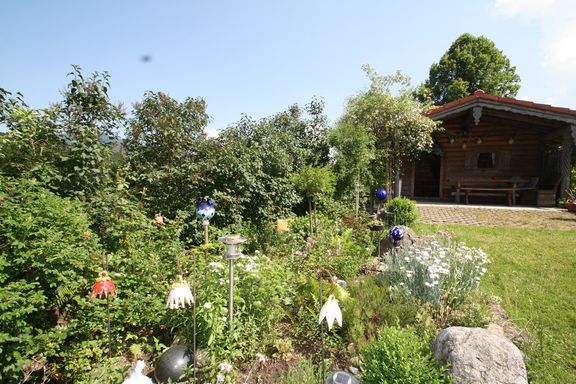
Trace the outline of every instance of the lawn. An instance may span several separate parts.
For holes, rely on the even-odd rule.
[[[533,339],[533,343],[521,347],[527,356],[530,383],[576,383],[576,233],[572,231],[560,231],[535,229],[501,228],[459,225],[418,225],[417,232],[450,231],[456,239],[464,241],[469,245],[480,247],[486,251],[492,260],[487,274],[482,281],[482,289],[501,298],[501,303],[510,318],[520,327],[529,332]]]

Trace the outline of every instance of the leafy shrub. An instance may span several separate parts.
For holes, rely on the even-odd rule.
[[[377,340],[369,344],[363,352],[364,372],[364,384],[390,384],[394,383],[411,384],[436,384],[451,383],[451,379],[446,376],[446,370],[436,365],[432,354],[429,348],[427,339],[418,336],[413,328],[402,329],[395,327],[386,327],[381,331]]]
[[[293,280],[290,270],[280,267],[266,256],[258,252],[254,255],[248,255],[235,261],[234,290],[234,320],[230,324],[228,309],[228,262],[222,260],[222,248],[211,244],[193,250],[197,257],[197,292],[196,296],[197,314],[197,347],[209,350],[211,371],[207,374],[217,374],[216,367],[223,362],[231,362],[254,356],[254,352],[261,352],[274,343],[276,338],[276,324],[285,317],[286,309],[291,303],[294,295]],[[193,336],[193,320],[191,308],[170,311],[170,326],[174,329],[175,335],[191,343]],[[183,261],[183,268],[192,273],[191,258]],[[192,275],[188,279],[192,284]]]
[[[351,279],[359,274],[362,266],[372,254],[373,246],[368,229],[364,226],[361,230],[347,227],[339,220],[330,219],[322,215],[318,215],[318,234],[304,241],[305,235],[305,218],[295,218],[289,222],[295,234],[300,234],[300,240],[288,267],[304,275],[315,276],[318,269],[329,275],[344,279]]]
[[[397,300],[389,294],[390,292],[386,283],[371,276],[367,276],[349,284],[348,288],[350,296],[342,305],[345,330],[348,340],[356,345],[361,346],[367,342],[376,339],[379,330],[385,326],[390,326],[398,324],[402,326],[414,323],[418,309],[416,303]]]
[[[81,301],[90,287],[91,278],[96,275],[100,251],[97,238],[90,234],[88,219],[80,204],[72,200],[60,198],[31,181],[16,181],[0,177],[0,287],[0,382],[16,382],[25,375],[33,375],[36,367],[50,365],[50,359],[61,354],[65,347],[68,331],[64,326],[74,314],[74,303]]]
[[[486,271],[485,265],[489,262],[487,255],[481,249],[468,247],[463,243],[457,243],[446,240],[434,240],[426,242],[418,243],[411,247],[403,247],[394,251],[394,260],[387,274],[393,289],[408,297],[412,297],[424,303],[430,303],[434,305],[444,304],[453,307],[463,302],[472,290],[477,288],[481,277]]]
[[[393,214],[395,225],[411,226],[416,222],[418,215],[417,208],[415,202],[407,198],[403,197],[396,197],[386,202],[386,210]]]

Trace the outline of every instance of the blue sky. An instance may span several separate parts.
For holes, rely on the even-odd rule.
[[[115,0],[81,1],[2,0],[0,4],[0,86],[14,92],[20,91],[29,105],[38,109],[59,100],[72,64],[79,64],[85,72],[108,71],[111,77],[111,99],[128,106],[141,99],[146,90],[162,91],[179,100],[189,97],[201,97],[206,100],[212,121],[208,129],[213,132],[238,120],[243,113],[258,119],[284,110],[293,103],[305,104],[314,96],[325,99],[327,116],[333,123],[341,115],[347,98],[366,87],[368,83],[360,67],[368,63],[382,75],[400,70],[412,78],[413,84],[418,84],[427,78],[430,65],[437,61],[459,35],[466,32],[491,38],[515,66],[522,80],[519,98],[576,109],[576,2],[569,0],[459,0],[347,1],[331,0],[237,1]],[[143,55],[150,55],[150,62],[141,61]]]

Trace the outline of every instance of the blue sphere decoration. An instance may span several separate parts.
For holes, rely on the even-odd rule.
[[[382,200],[386,200],[387,196],[387,191],[384,189],[377,189],[376,191],[376,195],[377,199]]]
[[[156,364],[155,371],[155,376],[158,382],[167,384],[170,379],[175,382],[179,380],[193,360],[193,353],[188,347],[181,345],[176,345],[169,348],[161,355]]]
[[[403,239],[404,235],[404,229],[399,226],[395,226],[390,229],[390,237],[392,238],[394,247],[398,247],[398,242]]]
[[[203,220],[210,220],[214,216],[216,204],[214,200],[210,198],[198,198],[196,204],[196,218]]]

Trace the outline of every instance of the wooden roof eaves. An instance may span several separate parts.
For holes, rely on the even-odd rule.
[[[568,116],[564,114],[552,111],[532,108],[516,104],[510,104],[478,98],[465,103],[459,104],[447,109],[441,110],[436,114],[432,109],[427,116],[433,120],[441,120],[446,118],[469,110],[475,107],[479,107],[496,110],[536,117],[549,120],[560,121],[572,125],[576,125],[576,117]]]

